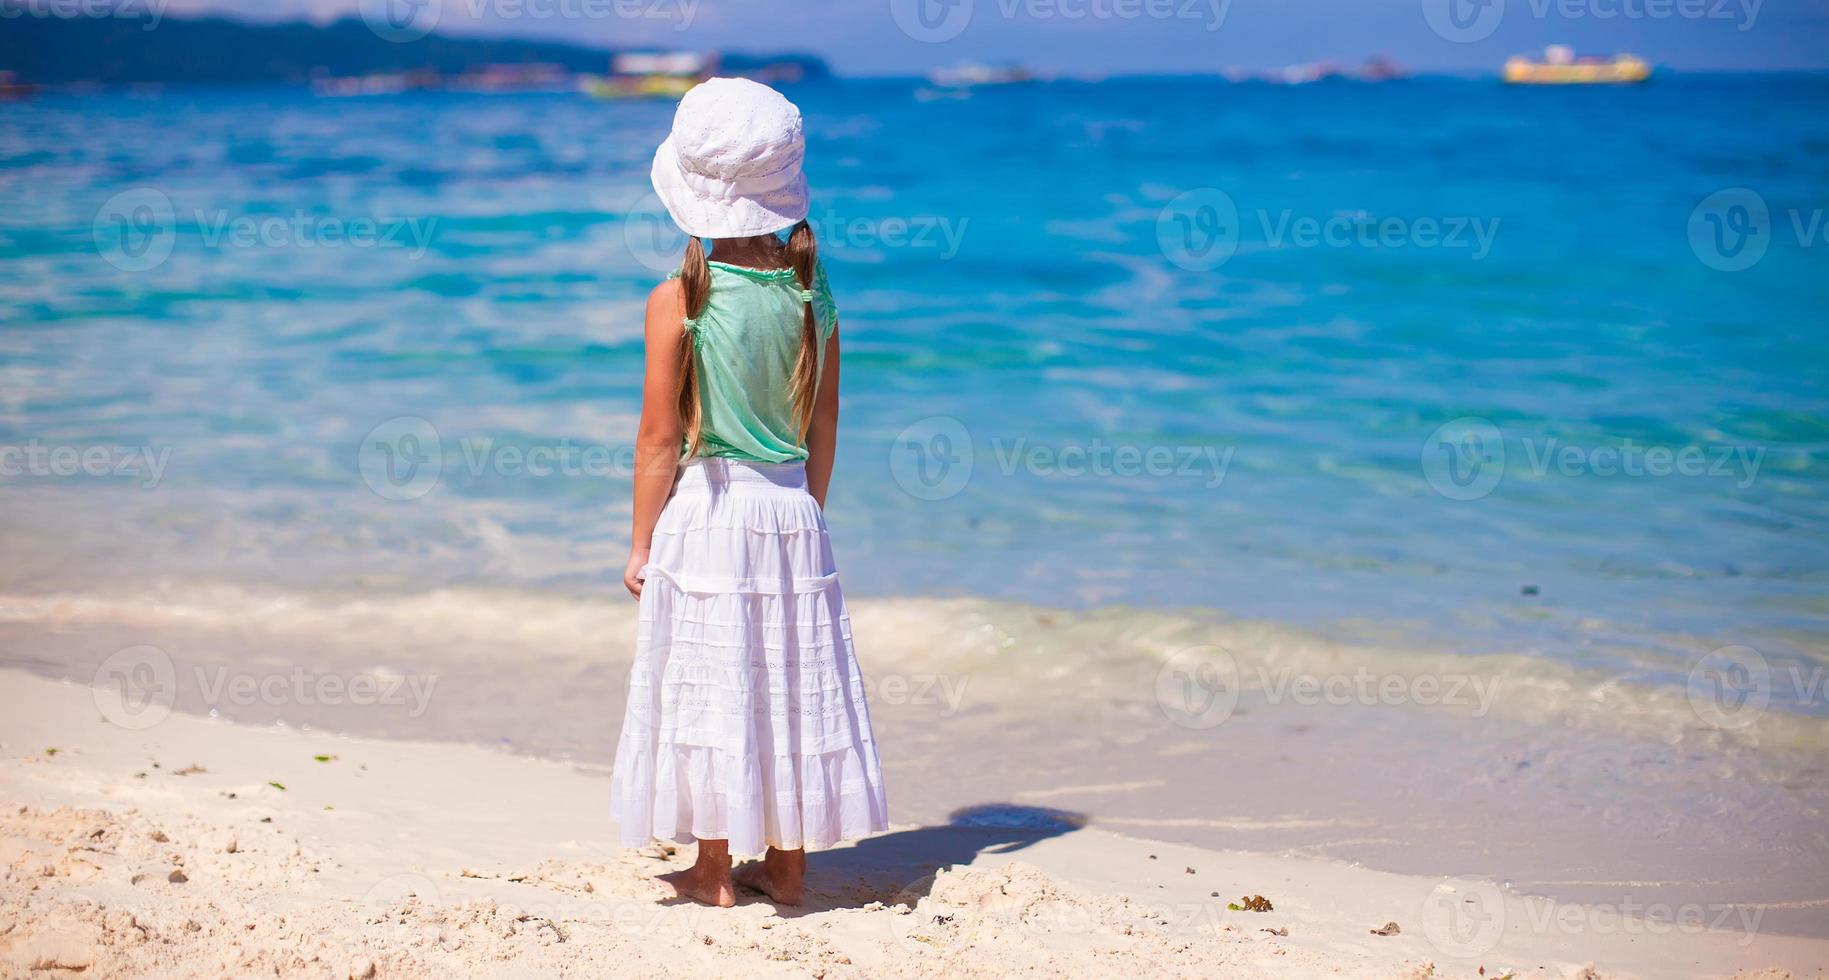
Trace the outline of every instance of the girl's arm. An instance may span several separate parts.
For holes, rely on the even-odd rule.
[[[681,452],[682,428],[677,399],[684,354],[684,295],[679,281],[671,278],[653,289],[648,300],[644,326],[646,357],[642,408],[635,448],[631,540],[631,551],[624,575],[625,587],[637,598],[643,589],[639,571],[648,561],[654,528],[671,491]]]
[[[833,468],[839,410],[840,351],[838,330],[836,324],[827,342],[812,419],[807,434],[808,458],[806,467],[809,491],[823,511]]]

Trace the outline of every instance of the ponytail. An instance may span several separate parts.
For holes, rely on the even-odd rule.
[[[677,395],[677,404],[688,457],[696,457],[702,446],[702,418],[693,332],[690,327],[681,333],[681,365]],[[696,236],[690,236],[679,274],[684,300],[685,315],[688,320],[695,319],[702,314],[709,300],[710,284],[710,269],[701,240]]]
[[[800,436],[804,440],[811,426],[819,381],[821,356],[813,304],[809,301],[804,306],[801,346],[793,371],[791,383],[792,405]],[[817,247],[812,226],[804,219],[793,226],[787,245],[788,260],[798,279],[802,289],[810,294],[814,290],[817,265]]]

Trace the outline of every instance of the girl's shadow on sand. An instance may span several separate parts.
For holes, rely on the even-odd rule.
[[[1041,840],[1070,833],[1084,827],[1089,820],[1081,813],[1009,804],[981,804],[953,811],[947,824],[901,831],[861,840],[853,846],[809,853],[806,903],[798,908],[779,907],[779,914],[790,917],[839,908],[856,908],[878,901],[886,905],[914,903],[928,894],[936,873],[951,866],[970,863],[981,853],[1003,854],[1021,850]],[[741,902],[768,900],[751,892],[739,896]]]

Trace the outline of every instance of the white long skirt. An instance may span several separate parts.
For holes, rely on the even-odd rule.
[[[625,846],[641,846],[652,840],[728,839],[733,854],[756,855],[766,848],[817,848],[887,829],[886,800],[865,695],[823,513],[807,490],[805,468],[800,463],[756,464],[701,458],[685,465],[657,523],[641,596],[638,639],[623,726],[615,761],[611,805]]]

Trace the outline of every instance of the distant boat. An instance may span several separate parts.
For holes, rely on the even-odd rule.
[[[581,83],[582,91],[599,99],[673,99],[683,95],[715,70],[716,59],[695,53],[676,52],[672,53],[632,54],[617,55],[613,60],[611,73],[608,77],[586,76]]]
[[[935,85],[948,88],[967,88],[984,86],[1020,84],[1036,81],[1036,75],[1027,69],[1016,66],[988,66],[980,64],[966,63],[954,67],[934,70],[928,76],[929,81]]]
[[[536,63],[519,64],[492,64],[469,70],[447,80],[447,86],[453,90],[480,93],[556,92],[570,90],[572,77],[564,68],[556,64]]]
[[[613,77],[586,76],[581,83],[581,90],[594,97],[607,100],[676,98],[683,95],[698,83],[697,79],[667,76]]]
[[[1382,56],[1369,57],[1358,69],[1348,68],[1338,61],[1330,59],[1290,65],[1283,68],[1260,72],[1237,66],[1226,67],[1220,74],[1230,82],[1239,83],[1259,81],[1283,85],[1303,85],[1322,82],[1343,80],[1374,83],[1408,78],[1407,70],[1390,58]]]
[[[0,71],[0,102],[19,100],[34,96],[41,90],[39,85],[18,83],[16,74],[11,71]]]
[[[442,80],[434,73],[375,73],[367,75],[348,77],[320,77],[312,80],[312,87],[315,94],[328,97],[347,97],[388,95],[437,88]]]
[[[392,72],[343,77],[320,76],[312,80],[313,91],[320,96],[335,97],[379,96],[440,90],[492,94],[567,90],[570,77],[560,66],[546,64],[496,64],[483,66],[455,75],[443,75],[436,71],[424,69],[410,72]]]
[[[1568,46],[1554,45],[1545,49],[1545,56],[1541,62],[1522,56],[1514,56],[1504,64],[1503,80],[1510,84],[1556,85],[1587,84],[1635,84],[1649,80],[1653,67],[1643,59],[1631,54],[1619,54],[1608,60],[1593,58],[1576,59]]]
[[[1374,56],[1367,59],[1355,76],[1359,81],[1378,82],[1402,79],[1408,77],[1408,71],[1393,59],[1383,56]]]
[[[1271,79],[1284,84],[1299,85],[1345,77],[1345,72],[1337,62],[1330,60],[1320,61],[1286,66]]]

